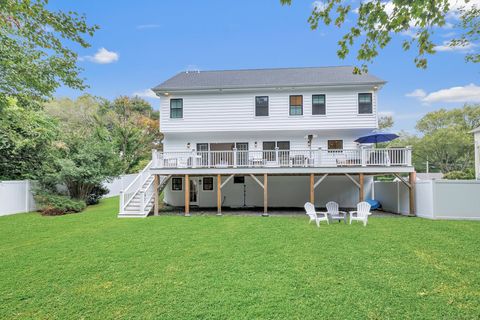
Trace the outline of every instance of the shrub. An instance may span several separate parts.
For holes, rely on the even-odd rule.
[[[93,188],[91,192],[87,197],[86,200],[86,204],[89,205],[98,204],[100,199],[109,192],[108,188],[102,185],[98,185]]]
[[[35,195],[35,199],[42,215],[62,215],[68,213],[72,213],[79,212],[85,209],[86,205],[85,201],[72,199],[67,196],[65,196],[42,192]]]
[[[452,171],[445,174],[444,177],[445,179],[456,180],[468,180],[475,179],[475,174],[473,170],[472,169],[468,169],[464,171]]]

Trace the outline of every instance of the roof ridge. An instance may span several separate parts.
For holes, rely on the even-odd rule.
[[[337,68],[353,68],[353,66],[351,65],[337,65],[335,66],[320,66],[298,67],[280,67],[274,68],[276,67],[268,68],[258,68],[236,69],[227,69],[205,70],[194,70],[192,71],[188,70],[182,71],[179,73],[195,73],[216,72],[221,72],[232,71],[236,72],[247,71],[253,71],[274,70],[288,70],[309,69],[316,69]]]

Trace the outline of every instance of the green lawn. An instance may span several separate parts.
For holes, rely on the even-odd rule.
[[[305,216],[289,217],[193,216],[189,218],[177,216],[163,216],[144,219],[117,219],[117,198],[105,199],[100,205],[91,207],[84,213],[58,217],[41,217],[36,213],[22,214],[0,218],[0,319],[117,319],[128,318],[151,319],[256,319],[311,319],[328,318],[351,319],[367,318],[376,319],[395,318],[426,319],[479,319],[480,313],[480,222],[431,221],[415,218],[372,218],[366,228],[361,225],[322,225],[320,229],[308,224]]]

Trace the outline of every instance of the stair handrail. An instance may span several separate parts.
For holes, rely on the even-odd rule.
[[[141,188],[143,184],[150,175],[149,170],[153,162],[153,160],[146,165],[146,166],[135,178],[121,193],[120,202],[121,207],[121,211],[122,211],[127,207],[129,203],[133,198],[135,196],[136,192],[132,193],[129,198],[126,198],[129,193],[130,189],[134,187],[140,180],[140,178],[142,182],[140,184],[137,189]],[[141,177],[145,177],[142,180]]]
[[[151,200],[154,196],[155,194],[155,190],[152,191],[154,192],[148,192],[151,188],[153,189],[155,188],[151,186],[154,184],[155,180],[153,178],[148,185],[146,187],[143,193],[143,197],[147,196],[146,200],[144,197],[144,201],[141,209],[143,213],[144,211],[145,213],[145,208],[149,205]]]

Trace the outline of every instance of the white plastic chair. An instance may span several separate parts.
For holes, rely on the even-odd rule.
[[[306,213],[309,217],[310,219],[309,223],[312,223],[310,222],[315,221],[318,228],[320,225],[320,221],[326,221],[328,225],[329,223],[329,222],[327,214],[323,212],[316,212],[313,204],[309,202],[306,202],[304,206]],[[318,214],[323,215],[322,217],[319,217]]]
[[[350,211],[350,224],[351,224],[353,220],[360,221],[364,222],[363,223],[365,227],[366,226],[368,221],[368,216],[371,215],[370,208],[371,210],[371,205],[367,202],[361,202],[357,204],[357,211]],[[356,216],[353,215],[356,214]]]
[[[335,220],[339,220],[337,221],[343,220],[346,224],[346,219],[347,213],[344,211],[339,211],[339,204],[333,201],[331,201],[326,204],[327,212],[328,216],[330,221]]]

